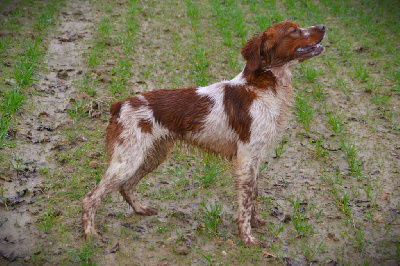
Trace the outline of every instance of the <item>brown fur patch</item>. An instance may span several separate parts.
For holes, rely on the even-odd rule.
[[[243,57],[247,62],[245,68],[246,70],[251,72],[256,70],[259,66],[260,62],[260,53],[261,45],[263,40],[259,34],[258,34],[246,42],[246,44],[242,47],[241,52],[241,53]]]
[[[257,94],[253,91],[247,90],[245,86],[241,85],[235,86],[230,85],[226,85],[224,89],[224,110],[228,117],[228,121],[230,126],[238,135],[240,140],[244,142],[249,142],[251,133],[250,129],[252,121],[252,117],[250,115],[249,110],[253,100],[257,98]]]
[[[130,106],[134,109],[137,109],[145,105],[146,105],[145,101],[144,101],[137,97],[129,97],[131,98],[127,98],[127,99],[121,102],[125,103],[123,102],[129,102]]]
[[[190,132],[195,133],[200,131],[205,122],[205,118],[209,113],[214,103],[210,98],[197,94],[195,88],[187,88],[185,89],[161,90],[146,92],[142,94],[148,102],[148,106],[153,112],[156,121],[162,125],[175,135],[181,137]]]
[[[251,72],[246,70],[243,72],[243,76],[246,80],[248,85],[252,86],[254,89],[265,90],[271,89],[275,92],[276,92],[277,82],[277,80],[275,76],[270,70],[264,71],[263,71],[259,69],[257,71]]]
[[[125,100],[112,103],[110,107],[110,111],[111,117],[109,121],[109,124],[106,130],[106,150],[109,158],[111,158],[114,150],[114,146],[117,140],[119,144],[123,144],[123,139],[119,138],[120,135],[123,130],[123,124],[118,121],[120,114],[121,109],[123,104],[127,102],[134,108],[139,108],[146,103],[136,97],[132,97]],[[142,130],[143,133],[143,127]]]
[[[151,134],[152,132],[153,125],[149,120],[141,119],[138,124],[138,128],[139,127],[141,128],[141,132],[143,133],[147,133]]]

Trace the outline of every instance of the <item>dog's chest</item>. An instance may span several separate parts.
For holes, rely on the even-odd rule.
[[[258,99],[254,101],[250,109],[252,119],[251,134],[251,140],[253,143],[257,143],[262,146],[269,146],[282,131],[286,123],[286,119],[288,115],[293,96],[290,87],[281,89],[276,92],[268,91],[260,95]]]

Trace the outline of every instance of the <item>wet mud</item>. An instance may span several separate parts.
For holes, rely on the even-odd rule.
[[[67,110],[76,98],[76,92],[72,82],[80,77],[84,65],[83,52],[87,47],[87,40],[92,37],[90,28],[93,24],[89,3],[85,1],[67,1],[67,6],[62,8],[54,33],[49,35],[46,41],[48,43],[44,61],[47,70],[40,73],[40,79],[33,84],[34,90],[27,101],[25,108],[21,113],[16,125],[18,129],[15,136],[18,141],[16,147],[12,148],[12,158],[8,158],[11,166],[0,175],[3,180],[4,192],[2,196],[2,203],[4,207],[0,208],[0,255],[10,262],[14,261],[18,258],[25,259],[29,263],[31,257],[40,252],[41,239],[47,237],[37,230],[38,215],[47,207],[33,200],[38,195],[46,195],[47,188],[43,186],[43,176],[39,171],[53,171],[58,167],[53,159],[65,144],[65,133],[63,133],[63,127],[72,123]]]

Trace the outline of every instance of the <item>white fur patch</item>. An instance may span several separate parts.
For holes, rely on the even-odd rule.
[[[287,63],[281,67],[277,68],[272,68],[270,69],[271,71],[277,79],[277,86],[291,86],[291,81],[292,71],[293,67],[299,63],[299,61],[298,60],[294,60]],[[275,90],[279,91],[279,87]]]
[[[306,37],[308,37],[310,34],[310,29],[306,28],[300,28],[301,31],[303,36]]]
[[[119,145],[117,140],[115,145],[113,155],[110,162],[110,167],[109,171],[117,174],[117,179],[121,182],[130,178],[143,162],[148,152],[153,146],[155,140],[167,136],[170,132],[155,121],[152,110],[146,106],[141,107],[136,109],[132,108],[128,101],[121,108],[120,116],[118,121],[123,124],[123,129],[119,137],[123,140],[123,144]],[[140,120],[148,120],[153,125],[152,129],[152,133],[143,133],[138,124]]]
[[[264,158],[275,138],[278,132],[277,126],[277,122],[280,115],[282,115],[280,111],[282,102],[279,98],[277,98],[273,91],[269,90],[259,94],[259,97],[252,104],[250,108],[250,114],[252,118],[251,133],[251,137],[249,145],[254,156],[258,156]]]
[[[239,73],[236,77],[229,81],[228,82],[229,84],[233,86],[238,85],[244,85],[246,84],[246,80],[243,76],[243,71]]]
[[[224,147],[232,144],[232,142],[238,142],[238,135],[233,131],[229,125],[227,116],[224,109],[223,99],[224,97],[224,88],[226,84],[231,82],[220,82],[206,87],[197,88],[196,92],[200,95],[209,97],[214,103],[213,107],[208,115],[205,120],[205,124],[203,125],[202,130],[198,133],[190,136],[190,140],[191,139],[201,144],[208,144],[205,146],[213,146],[217,148],[218,151],[218,146]],[[239,82],[239,79],[236,79],[235,82]]]

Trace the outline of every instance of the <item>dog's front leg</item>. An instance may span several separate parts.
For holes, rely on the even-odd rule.
[[[251,227],[254,228],[258,228],[263,226],[267,223],[266,222],[260,214],[259,215],[257,210],[258,208],[258,181],[259,175],[258,177],[259,172],[258,169],[260,168],[257,168],[256,171],[257,175],[255,180],[256,180],[255,184],[253,187],[253,192],[252,196],[254,207],[252,211],[251,220]]]
[[[252,215],[256,214],[256,208],[254,198],[254,193],[257,189],[257,180],[258,174],[259,160],[255,158],[248,158],[240,156],[236,159],[236,165],[235,178],[238,197],[238,219],[237,219],[239,234],[241,239],[245,244],[249,244],[263,246],[263,243],[256,239],[251,233],[251,225]]]

